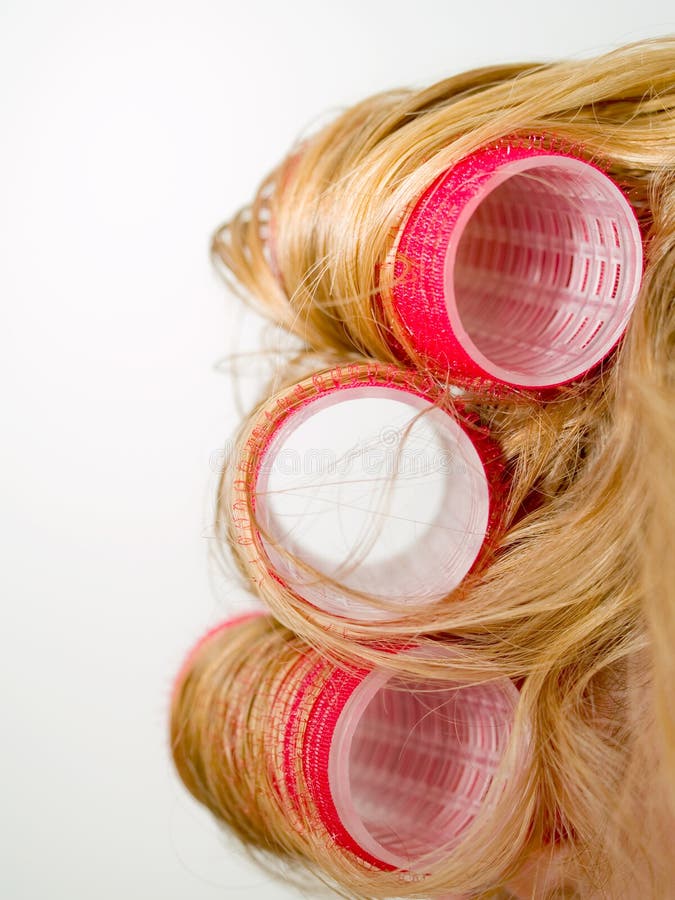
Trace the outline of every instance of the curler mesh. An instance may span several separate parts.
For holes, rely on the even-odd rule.
[[[253,498],[261,548],[275,577],[314,606],[330,613],[364,621],[390,618],[407,603],[435,602],[455,588],[492,544],[502,517],[504,497],[503,469],[498,448],[480,430],[463,427],[459,420],[409,384],[396,384],[390,379],[364,381],[365,371],[348,383],[330,386],[282,411],[261,440],[260,454],[239,467],[254,467]],[[289,445],[297,431],[307,429],[313,454],[326,446],[325,414],[338,412],[342,432],[354,433],[354,448],[349,445],[344,458],[368,452],[379,468],[354,471],[354,460],[349,471],[301,472],[295,480],[278,475],[282,464],[304,461],[300,451],[289,457]],[[433,469],[417,471],[413,468],[434,443]],[[384,602],[381,608],[348,592],[363,592]],[[388,442],[391,435],[400,436],[402,453],[411,452],[407,458]],[[372,424],[386,410],[384,435]],[[373,498],[367,495],[368,480],[378,484]],[[428,499],[429,509],[420,501]]]
[[[606,175],[587,162],[535,146],[525,147],[503,146],[477,152],[443,175],[420,199],[403,228],[397,245],[393,299],[398,313],[417,350],[443,369],[526,387],[548,387],[565,383],[589,371],[613,349],[625,330],[639,290],[642,255],[641,238],[634,213],[620,190]]]

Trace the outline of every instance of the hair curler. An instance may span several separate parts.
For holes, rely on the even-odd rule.
[[[302,853],[339,849],[382,871],[400,870],[424,876],[467,837],[477,818],[487,818],[507,787],[522,775],[529,750],[529,728],[521,728],[512,747],[512,734],[520,693],[510,679],[503,677],[477,683],[463,684],[452,677],[453,652],[445,647],[388,647],[389,654],[414,652],[447,664],[447,677],[436,679],[415,678],[386,668],[339,667],[315,648],[295,638],[267,615],[228,620],[201,639],[189,654],[174,692],[173,703],[190,713],[201,710],[203,733],[188,732],[180,714],[173,720],[173,756],[189,789],[225,822],[241,827],[260,844],[279,842],[288,848],[288,837],[295,835],[294,847]],[[207,754],[213,777],[207,784],[202,780],[203,753]],[[508,771],[495,778],[509,748]],[[193,664],[197,667],[186,696],[185,681]],[[210,658],[197,659],[209,643]]]
[[[393,252],[393,306],[413,346],[432,367],[464,377],[505,383],[524,388],[545,388],[564,384],[588,372],[614,348],[625,330],[639,290],[642,271],[642,243],[636,216],[620,188],[598,168],[564,151],[549,149],[542,138],[519,143],[506,142],[474,152],[438,178],[418,200],[400,228]]]
[[[261,409],[240,449],[233,486],[232,517],[235,529],[234,546],[258,583],[281,584],[319,610],[360,621],[397,619],[410,603],[432,603],[447,595],[494,549],[502,524],[506,492],[504,469],[499,448],[457,404],[452,405],[433,381],[408,370],[377,364],[356,364],[320,373],[281,393]],[[333,455],[334,442],[340,439],[341,453]]]
[[[299,688],[284,738],[284,771],[292,794],[298,760],[312,801],[324,826],[337,844],[378,868],[415,871],[423,859],[423,866],[432,866],[462,840],[486,802],[508,743],[519,694],[510,679],[468,685],[436,681],[410,681],[383,670],[346,670],[332,667],[326,676],[326,665],[309,673]]]

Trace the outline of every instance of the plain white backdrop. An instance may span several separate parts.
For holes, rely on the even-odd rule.
[[[245,599],[236,582],[209,576],[207,561],[215,458],[240,417],[231,381],[213,368],[233,348],[254,347],[258,323],[243,314],[210,267],[208,246],[211,230],[251,197],[257,181],[317,117],[386,87],[421,85],[468,67],[498,62],[592,55],[630,40],[675,31],[673,0],[567,0],[563,3],[366,0],[265,2],[116,0],[3,0],[0,4],[0,236],[2,451],[1,777],[0,896],[9,900],[269,900],[300,896],[258,870],[188,797],[172,774],[165,732],[172,677],[185,650],[199,633]]]

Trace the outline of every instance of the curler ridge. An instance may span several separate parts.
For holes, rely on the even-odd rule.
[[[399,232],[394,250],[392,303],[413,346],[432,367],[471,379],[477,378],[527,388],[545,388],[564,384],[588,372],[614,348],[625,330],[639,290],[642,267],[642,244],[636,216],[619,187],[598,168],[572,155],[552,150],[536,139],[523,144],[504,143],[481,150],[465,158],[435,181],[417,202]]]
[[[298,597],[328,614],[364,621],[397,618],[409,603],[434,603],[451,592],[494,549],[502,525],[506,488],[500,449],[466,412],[430,379],[397,367],[377,364],[356,364],[321,372],[272,398],[253,420],[241,444],[235,474],[232,484],[233,499],[231,509],[235,549],[258,585],[284,585]],[[367,493],[374,483],[374,498]]]

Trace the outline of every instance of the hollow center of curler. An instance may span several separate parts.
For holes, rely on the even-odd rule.
[[[428,683],[409,683],[405,689],[391,680],[373,688],[366,679],[350,698],[337,723],[330,752],[329,781],[334,804],[341,821],[357,843],[373,857],[400,868],[414,868],[415,861],[425,856],[432,861],[436,850],[446,852],[459,842],[481,808],[509,738],[517,693],[510,681],[450,688]]]
[[[584,373],[606,355],[624,332],[638,288],[641,271],[641,240],[635,217],[623,194],[611,180],[588,164],[572,158],[543,156],[503,165],[464,209],[450,242],[446,264],[446,296],[452,325],[478,363],[492,375],[515,384],[544,386],[561,383]]]
[[[392,617],[391,607],[408,602],[433,602],[455,588],[470,568],[481,547],[487,526],[489,505],[488,486],[480,459],[468,436],[451,416],[414,394],[388,387],[364,386],[336,391],[313,401],[284,421],[264,454],[256,489],[256,511],[267,555],[279,577],[312,604],[331,613],[366,619]],[[381,609],[345,593],[344,588],[372,595],[387,604]]]

